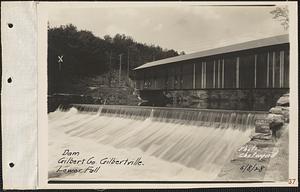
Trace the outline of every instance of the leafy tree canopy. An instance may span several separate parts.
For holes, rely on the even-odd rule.
[[[56,84],[62,81],[61,76],[65,82],[73,77],[90,77],[96,75],[100,75],[119,68],[120,59],[119,55],[122,54],[122,69],[126,71],[128,63],[130,70],[134,68],[151,61],[162,59],[179,55],[178,52],[172,49],[164,49],[159,46],[137,42],[131,37],[124,34],[117,34],[113,37],[106,35],[102,38],[95,36],[92,32],[84,30],[78,30],[76,26],[70,24],[66,25],[63,25],[59,27],[48,28],[48,73],[49,89]],[[59,63],[58,56],[63,56],[63,62]]]

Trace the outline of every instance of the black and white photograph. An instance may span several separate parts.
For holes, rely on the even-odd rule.
[[[298,3],[291,1],[119,1],[1,1],[1,129],[1,189],[6,190],[69,190],[92,189],[96,190],[125,189],[179,189],[228,190],[241,188],[247,190],[275,190],[279,187],[286,191],[298,190],[298,133]]]
[[[124,183],[128,184],[159,183],[175,184],[180,183],[194,184],[209,183],[293,183],[296,179],[289,176],[289,137],[290,130],[298,128],[290,125],[290,98],[291,68],[298,63],[291,63],[289,5],[284,3],[248,4],[224,4],[178,3],[145,3],[100,3],[96,6],[60,6],[48,12],[47,21],[47,152],[47,184],[71,184]]]

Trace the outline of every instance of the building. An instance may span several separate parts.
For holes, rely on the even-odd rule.
[[[136,88],[139,92],[141,98],[148,101],[163,100],[169,101],[173,104],[177,104],[190,102],[195,103],[203,103],[195,107],[212,108],[239,109],[254,110],[267,110],[284,93],[289,92],[289,40],[288,35],[281,35],[218,48],[208,50],[185,55],[178,56],[147,63],[134,69],[135,73]]]

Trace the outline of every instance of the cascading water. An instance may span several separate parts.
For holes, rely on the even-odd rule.
[[[220,171],[224,164],[228,162],[234,151],[240,146],[247,142],[254,127],[254,123],[256,118],[267,115],[264,113],[233,111],[207,110],[142,107],[121,106],[74,105],[71,109],[67,111],[61,109],[49,114],[49,131],[54,130],[58,131],[73,138],[82,138],[94,141],[99,144],[115,148],[128,150],[135,149],[142,153],[155,158],[161,161],[179,164],[184,167],[194,169],[204,175],[206,179],[214,179]]]

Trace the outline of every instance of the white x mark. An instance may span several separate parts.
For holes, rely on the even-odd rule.
[[[63,54],[62,56],[58,56],[58,62],[61,63],[63,62]]]

